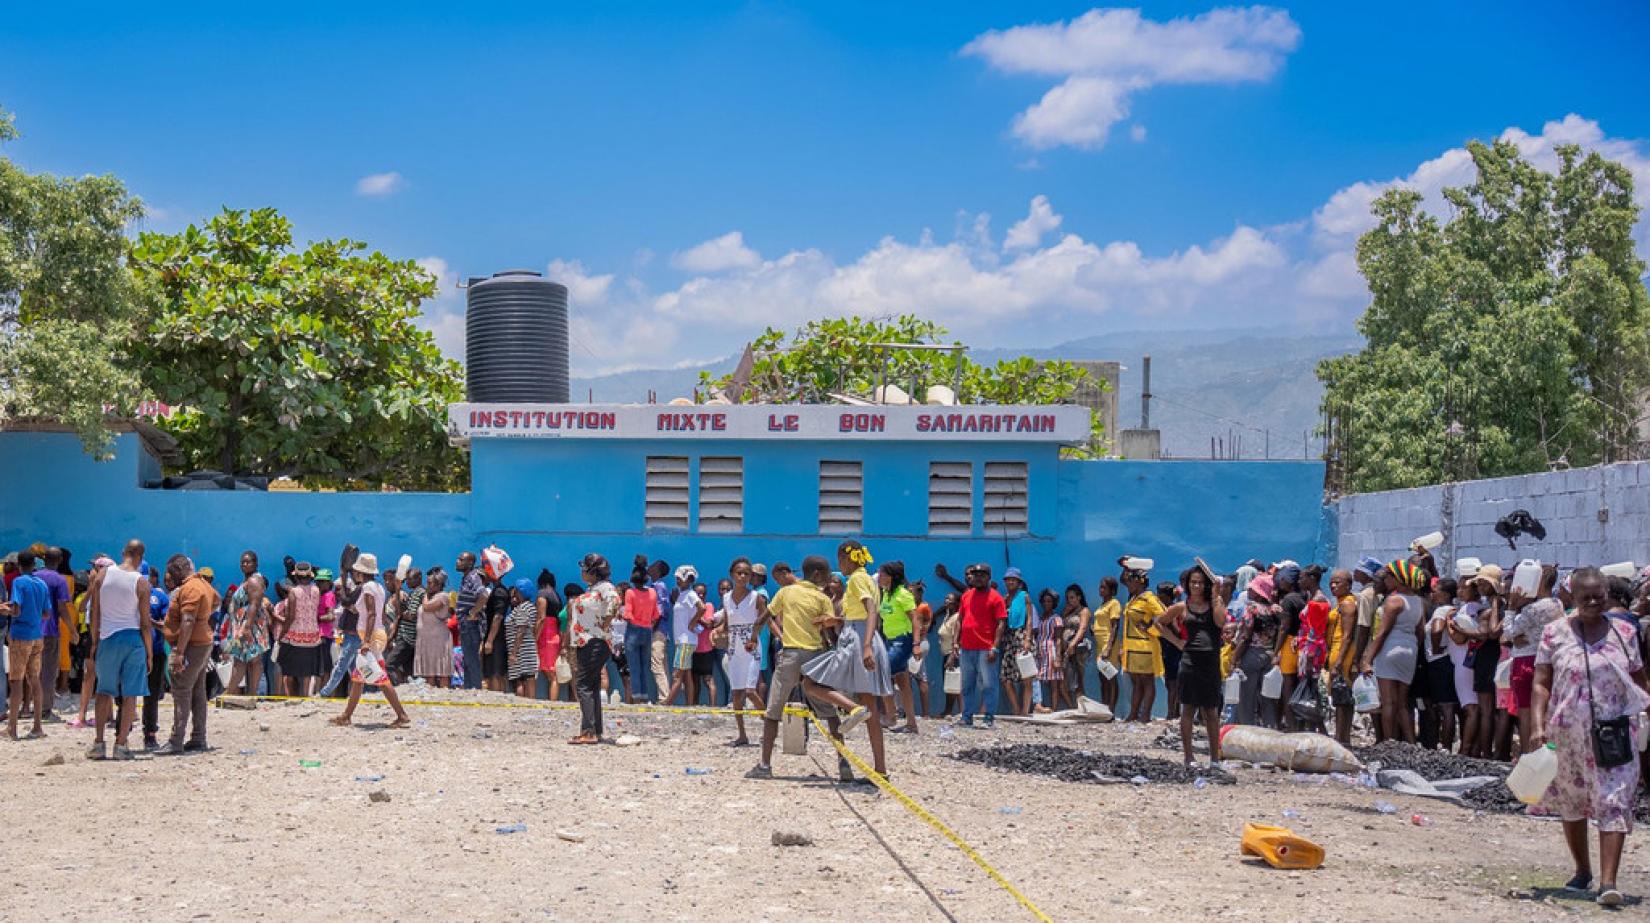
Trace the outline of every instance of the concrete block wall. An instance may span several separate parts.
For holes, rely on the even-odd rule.
[[[1349,566],[1366,554],[1385,560],[1403,554],[1414,538],[1436,529],[1445,533],[1445,545],[1436,555],[1441,563],[1468,555],[1505,565],[1529,556],[1568,567],[1632,560],[1641,566],[1650,563],[1650,462],[1627,462],[1612,465],[1349,496],[1334,503],[1337,526],[1334,556],[1339,566]],[[1493,531],[1497,520],[1519,508],[1527,511],[1547,528],[1545,540],[1519,536],[1516,550]]]

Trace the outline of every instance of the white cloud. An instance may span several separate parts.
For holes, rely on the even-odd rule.
[[[464,299],[458,287],[458,277],[446,259],[439,256],[425,256],[414,261],[435,278],[437,287],[435,296],[423,305],[419,323],[433,334],[437,345],[446,356],[463,362],[465,353]]]
[[[609,290],[615,278],[614,274],[591,275],[585,268],[581,261],[556,259],[547,265],[547,278],[565,285],[569,291],[570,309],[575,312],[591,306],[599,305],[607,299]]]
[[[594,272],[573,259],[550,263],[550,274],[573,289],[573,366],[581,374],[673,366],[732,353],[768,325],[788,330],[819,316],[912,314],[939,321],[965,342],[996,346],[1043,346],[1106,329],[1249,326],[1266,323],[1331,322],[1344,328],[1369,299],[1354,253],[1357,234],[1369,226],[1368,203],[1384,189],[1401,182],[1422,190],[1429,207],[1443,214],[1442,188],[1469,180],[1472,167],[1464,149],[1451,149],[1395,179],[1350,183],[1298,220],[1259,227],[1238,223],[1224,236],[1171,248],[1148,248],[1131,239],[1092,240],[1082,236],[1047,196],[1034,196],[1025,214],[994,244],[987,215],[962,210],[954,214],[946,241],[927,231],[913,237],[887,236],[857,255],[836,258],[817,248],[798,249],[766,259],[748,249],[737,231],[723,236],[722,259],[708,259],[677,286],[661,289],[647,285],[627,257],[616,274]],[[1650,208],[1650,145],[1608,138],[1596,123],[1573,116],[1544,125],[1538,134],[1511,128],[1501,135],[1546,169],[1556,168],[1556,145],[1573,141],[1627,165],[1638,180],[1636,199]],[[429,323],[449,352],[462,353],[462,302],[454,298],[452,310],[435,310]],[[444,263],[430,258],[420,263],[451,277]],[[747,252],[730,264],[725,254]]]
[[[358,196],[371,197],[385,197],[397,192],[405,187],[405,180],[399,172],[392,171],[382,173],[372,174],[362,177],[356,182],[355,191]]]
[[[1054,212],[1047,197],[1043,195],[1037,195],[1032,199],[1027,217],[1011,226],[1004,240],[1004,250],[1026,249],[1038,246],[1046,234],[1057,229],[1064,219]]]
[[[1194,17],[1157,21],[1144,19],[1138,9],[1093,9],[1074,20],[988,31],[965,45],[961,53],[982,58],[1000,72],[1064,78],[1035,104],[1014,118],[1013,133],[1035,149],[1065,145],[1094,149],[1104,145],[1111,127],[1129,114],[1130,95],[1158,84],[1221,84],[1269,80],[1300,41],[1300,29],[1286,11],[1259,6],[1244,8],[1220,8]]]
[[[1035,104],[1016,116],[1013,123],[1013,133],[1034,148],[1045,149],[1064,145],[1087,149],[1103,146],[1112,125],[1128,116],[1128,93],[1139,85],[1098,77],[1073,77],[1051,89]]]
[[[745,245],[742,232],[735,230],[674,254],[671,259],[671,265],[682,270],[699,273],[713,273],[731,269],[749,268],[762,262],[757,252]]]

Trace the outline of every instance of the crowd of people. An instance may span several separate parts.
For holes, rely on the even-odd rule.
[[[546,568],[530,579],[498,547],[458,554],[451,576],[440,564],[421,569],[405,556],[394,566],[346,545],[336,571],[287,557],[273,581],[250,550],[222,592],[215,574],[177,553],[155,568],[142,541],[131,540],[117,559],[103,554],[77,572],[66,549],[36,545],[4,558],[7,736],[43,737],[61,695],[80,695],[70,726],[94,728],[90,759],[134,759],[130,734],[141,718],[142,747],[163,756],[207,749],[207,702],[221,690],[248,695],[345,698],[334,724],[349,725],[364,691],[382,692],[400,728],[409,722],[397,686],[486,688],[522,697],[576,700],[582,715],[574,746],[603,739],[602,703],[735,706],[736,746],[754,745],[744,713],[762,713],[755,778],[768,777],[785,705],[805,702],[839,738],[865,725],[876,772],[890,773],[883,734],[920,733],[919,718],[947,718],[959,727],[993,726],[1000,712],[1022,716],[1075,706],[1090,691],[1123,722],[1152,722],[1160,682],[1188,764],[1194,764],[1198,724],[1211,762],[1219,761],[1222,722],[1329,733],[1348,745],[1362,714],[1373,736],[1504,761],[1549,743],[1562,769],[1541,809],[1562,818],[1580,888],[1591,885],[1585,823],[1600,829],[1602,895],[1611,895],[1641,778],[1639,746],[1627,761],[1603,754],[1597,739],[1619,725],[1645,740],[1650,693],[1645,671],[1650,574],[1606,576],[1596,569],[1510,568],[1463,558],[1446,575],[1423,547],[1388,563],[1367,557],[1350,570],[1254,560],[1223,574],[1198,559],[1172,582],[1152,583],[1153,560],[1127,555],[1095,586],[1095,606],[1080,583],[1036,592],[1018,568],[971,564],[958,581],[942,563],[931,568],[943,588],[937,609],[900,560],[879,562],[856,540],[792,565],[735,558],[712,584],[696,568],[638,555],[620,583],[606,558],[593,553],[578,561],[579,582],[563,584]],[[158,702],[170,693],[174,707],[167,741],[160,741]],[[931,696],[930,671],[944,675],[944,693]]]

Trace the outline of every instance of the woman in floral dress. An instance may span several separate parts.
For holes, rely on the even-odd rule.
[[[232,662],[232,669],[228,692],[239,693],[245,681],[245,695],[256,695],[262,675],[263,656],[269,649],[273,607],[265,595],[265,581],[261,575],[254,574],[244,582],[244,595],[240,603],[231,609],[226,648]]]
[[[1629,715],[1642,722],[1650,698],[1643,664],[1632,625],[1605,617],[1607,590],[1605,578],[1594,568],[1583,568],[1574,573],[1571,585],[1576,608],[1573,616],[1550,622],[1543,631],[1536,658],[1533,697],[1535,746],[1550,742],[1556,749],[1558,773],[1542,800],[1542,806],[1562,818],[1565,838],[1575,865],[1575,875],[1565,887],[1579,891],[1589,890],[1593,879],[1587,844],[1588,820],[1599,830],[1600,875],[1599,904],[1617,906],[1626,900],[1615,884],[1626,833],[1631,831],[1639,771],[1637,753],[1617,767],[1599,766],[1592,735],[1593,722]]]

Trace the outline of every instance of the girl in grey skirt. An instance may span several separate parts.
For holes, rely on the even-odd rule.
[[[879,629],[880,609],[880,590],[866,568],[873,561],[869,552],[860,542],[849,540],[838,548],[838,566],[846,576],[843,603],[843,625],[834,649],[810,662],[804,669],[804,675],[818,684],[834,689],[858,701],[871,716],[867,723],[877,773],[887,775],[881,721],[875,716],[881,697],[891,695],[893,690],[886,649]],[[858,716],[859,708],[850,718]]]

